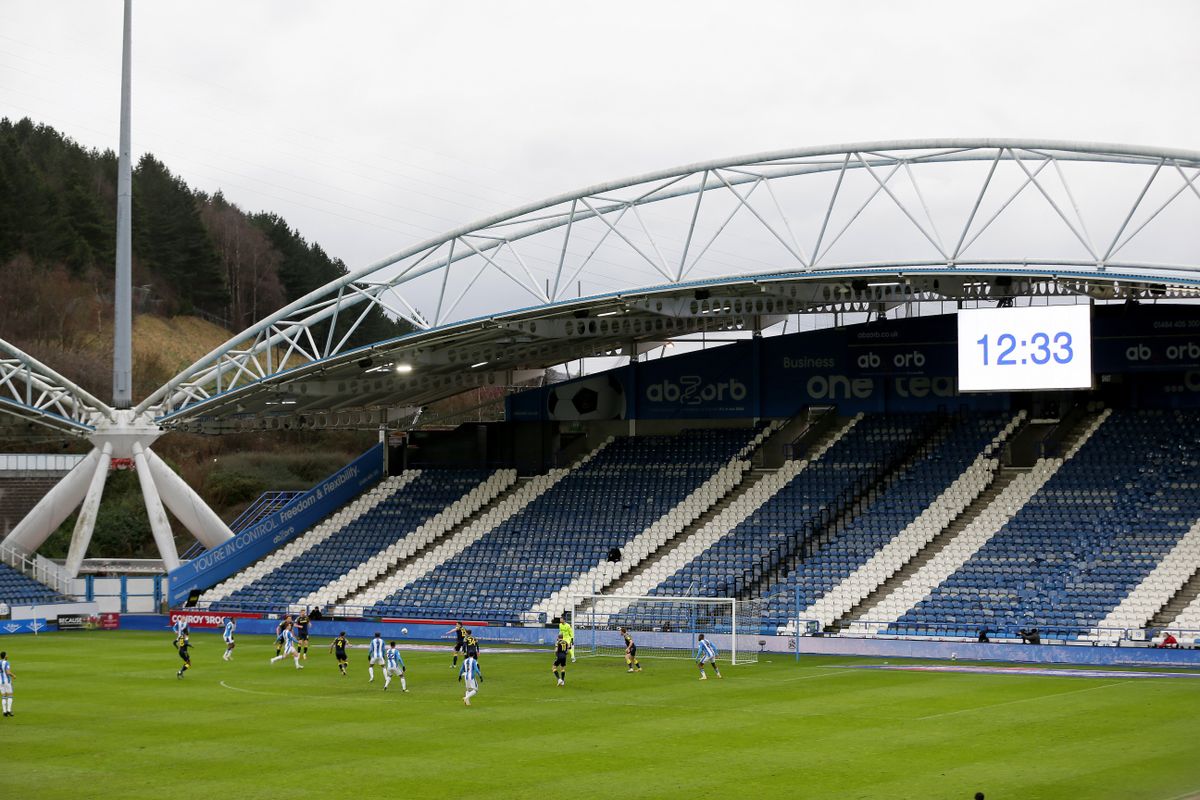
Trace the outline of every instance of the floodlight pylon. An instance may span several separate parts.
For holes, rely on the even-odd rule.
[[[11,563],[34,553],[75,510],[79,508],[62,577],[76,578],[92,539],[107,478],[114,457],[134,462],[153,537],[165,567],[169,572],[181,565],[166,509],[205,546],[212,548],[234,535],[205,502],[149,448],[165,431],[148,413],[132,410],[132,342],[131,229],[132,207],[131,124],[131,36],[132,0],[124,0],[120,142],[118,173],[114,314],[113,406],[109,406],[15,348],[0,341],[0,349],[16,356],[17,368],[8,377],[8,382],[24,380],[26,391],[4,409],[88,439],[94,448],[14,527],[0,545],[0,557],[12,555]],[[44,399],[52,391],[57,403],[51,404]]]

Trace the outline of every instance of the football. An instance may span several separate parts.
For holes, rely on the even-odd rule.
[[[407,635],[408,633],[408,629],[405,627],[401,629],[401,633],[404,635]]]
[[[547,412],[550,419],[571,421],[625,419],[625,395],[623,385],[616,375],[587,378],[553,386],[547,395]]]

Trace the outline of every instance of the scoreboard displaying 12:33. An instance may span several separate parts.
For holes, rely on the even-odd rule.
[[[993,309],[960,309],[957,315],[958,389],[965,392],[1022,390],[1087,389],[1093,386],[1091,355],[1091,307],[1087,304]]]

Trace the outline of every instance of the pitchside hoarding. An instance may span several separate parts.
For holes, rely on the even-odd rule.
[[[44,619],[24,619],[22,620],[6,620],[0,623],[0,635],[12,635],[32,633],[35,634],[48,630],[48,621]]]
[[[174,607],[186,600],[191,591],[206,589],[249,565],[303,532],[383,478],[383,445],[376,445],[353,462],[294,500],[283,508],[224,543],[203,553],[169,574],[169,602]]]
[[[171,611],[168,618],[172,626],[178,621],[183,620],[189,628],[206,629],[212,629],[223,628],[225,618],[232,618],[237,620],[250,619],[261,619],[264,615],[257,613],[192,611],[186,610]]]

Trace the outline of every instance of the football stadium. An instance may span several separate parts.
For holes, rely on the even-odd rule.
[[[20,507],[0,543],[0,796],[17,799],[110,798],[542,797],[1089,798],[1176,800],[1200,795],[1196,716],[1200,677],[1200,151],[1064,140],[947,138],[809,145],[674,166],[555,194],[428,237],[335,279],[253,322],[142,398],[130,390],[128,271],[122,308],[119,225],[113,403],[15,345],[0,340],[0,406],[8,430],[43,429],[85,445],[77,455],[25,453],[0,456],[0,500]],[[224,520],[153,446],[164,435],[319,437],[337,431],[368,431],[375,443],[301,490],[262,492],[235,521]],[[135,473],[158,559],[87,559],[107,482]],[[359,330],[376,314],[405,325],[401,334],[364,342]],[[71,534],[65,559],[39,553],[64,524]],[[446,412],[445,401],[466,397],[467,411]]]

